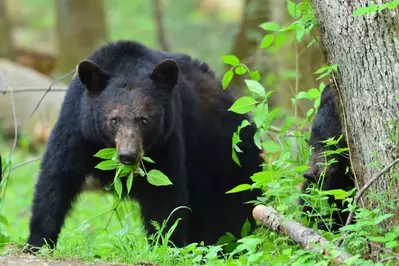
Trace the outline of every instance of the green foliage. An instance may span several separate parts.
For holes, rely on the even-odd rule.
[[[123,194],[123,185],[120,177],[128,177],[126,182],[128,193],[130,192],[133,184],[134,175],[138,174],[142,176],[146,176],[148,182],[155,186],[162,186],[173,185],[167,176],[159,170],[153,169],[148,172],[145,170],[143,162],[141,162],[142,168],[136,165],[125,165],[119,162],[117,154],[117,150],[114,148],[103,148],[93,156],[104,160],[96,165],[95,168],[106,171],[109,170],[116,170],[113,184],[116,192],[120,199],[122,198]],[[143,157],[143,160],[151,163],[155,163],[151,158],[147,157]]]
[[[397,0],[393,0],[393,1],[386,3],[377,4],[371,3],[373,4],[367,4],[367,6],[358,8],[354,11],[353,15],[356,16],[361,16],[367,14],[369,14],[387,9],[396,9],[399,5],[399,1]]]
[[[354,211],[357,223],[341,229],[348,233],[343,242],[345,248],[355,256],[346,261],[345,265],[383,265],[383,262],[372,262],[361,258],[368,253],[371,245],[378,244],[391,252],[380,256],[381,260],[391,261],[397,256],[399,231],[398,226],[388,229],[378,226],[392,215],[381,210],[388,205],[393,214],[397,203],[389,201],[384,195],[369,192],[368,197],[374,197],[377,205],[374,209],[361,208],[353,202],[354,191],[335,190],[321,191],[325,172],[318,184],[308,187],[308,194],[302,194],[298,187],[304,181],[303,172],[308,169],[310,150],[306,142],[309,135],[309,127],[320,105],[320,97],[325,85],[322,81],[317,87],[294,94],[291,100],[294,108],[304,101],[309,101],[313,104],[304,117],[293,116],[269,104],[277,74],[271,72],[262,78],[258,70],[250,69],[236,55],[228,54],[220,59],[213,54],[226,53],[228,40],[233,38],[234,27],[204,14],[200,15],[187,12],[194,1],[169,1],[167,11],[170,19],[166,21],[171,41],[177,36],[198,35],[198,29],[206,31],[209,38],[179,38],[179,42],[172,43],[173,50],[186,52],[208,61],[212,66],[223,63],[229,66],[222,79],[222,89],[227,89],[235,76],[242,76],[248,93],[234,102],[228,111],[251,116],[251,122],[245,119],[232,134],[232,159],[240,166],[238,155],[243,152],[240,148],[240,130],[253,123],[257,130],[252,140],[264,155],[263,169],[249,177],[248,182],[229,189],[225,194],[239,193],[243,191],[256,189],[262,191],[262,196],[246,204],[269,204],[286,216],[318,231],[335,244],[341,235],[319,230],[314,226],[320,221],[329,228],[331,214],[335,207],[328,204],[327,197],[331,195],[336,199],[349,202],[348,211]],[[78,258],[93,262],[101,261],[126,262],[146,261],[166,265],[331,265],[333,257],[305,250],[288,238],[264,228],[258,228],[255,233],[249,234],[249,221],[243,224],[240,235],[235,236],[228,232],[220,238],[216,245],[206,246],[202,243],[192,243],[182,248],[170,247],[170,237],[179,225],[179,219],[170,228],[166,227],[167,219],[160,224],[153,222],[156,232],[150,239],[155,245],[148,245],[141,222],[140,208],[137,202],[121,202],[124,191],[130,192],[135,178],[145,177],[150,184],[157,186],[173,185],[166,175],[155,169],[148,172],[141,161],[138,165],[123,165],[118,161],[116,149],[108,148],[97,152],[94,156],[103,160],[95,167],[105,171],[115,171],[113,185],[117,196],[92,192],[84,193],[79,199],[75,210],[66,221],[65,228],[61,233],[57,249],[51,255],[55,258]],[[5,194],[1,193],[0,199],[3,209],[4,216],[0,215],[0,242],[4,253],[12,252],[3,245],[12,242],[21,247],[27,239],[30,202],[34,180],[32,173],[37,174],[38,165],[34,164],[13,171],[12,181],[8,178],[11,166],[11,158],[2,156],[0,168],[3,179],[0,192],[5,192],[5,186],[10,181],[7,193],[10,200],[4,205]],[[304,42],[305,38],[317,25],[313,10],[308,0],[298,3],[288,0],[285,5],[293,21],[285,25],[280,25],[274,22],[264,22],[258,26],[266,32],[258,47],[271,54],[278,53],[283,45],[292,42]],[[153,24],[148,22],[150,6],[148,1],[106,1],[109,12],[112,39],[141,36],[140,40],[151,46],[155,46],[155,36],[146,33],[153,30]],[[326,159],[321,165],[326,168],[335,162],[330,155],[347,153],[348,149],[336,148],[339,139],[329,139],[322,143],[326,148],[322,155]],[[399,1],[381,4],[370,4],[355,11],[356,16],[398,7]],[[316,81],[333,75],[338,69],[338,65],[322,66],[314,72]],[[48,28],[52,18],[46,10],[45,15],[31,25],[41,29]],[[296,203],[299,196],[315,208],[302,218],[303,210]],[[41,0],[23,2],[32,6],[32,13],[40,11],[48,2]],[[298,79],[300,75],[299,69],[285,71],[281,76],[287,80]],[[21,161],[28,156],[23,150],[13,156],[13,163]],[[221,24],[230,35],[220,38],[221,34],[215,27]],[[392,136],[399,142],[397,124],[391,126]],[[142,161],[157,164],[148,157],[142,157]],[[314,39],[307,43],[307,48],[316,43]],[[136,16],[131,16],[132,9],[138,11]],[[45,250],[43,256],[50,256]],[[324,214],[328,218],[319,218]],[[132,34],[132,24],[135,30]]]

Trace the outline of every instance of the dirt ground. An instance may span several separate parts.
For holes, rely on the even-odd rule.
[[[156,264],[142,262],[134,264],[115,263],[99,262],[88,263],[76,260],[55,260],[44,258],[39,258],[32,256],[5,256],[0,258],[0,265],[21,266],[25,265],[34,266],[84,266],[88,265],[105,266],[156,266]]]

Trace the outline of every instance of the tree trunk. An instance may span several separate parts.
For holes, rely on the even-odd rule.
[[[353,12],[358,8],[367,6],[370,2],[366,0],[332,0],[328,1],[320,0],[311,0],[315,13],[320,25],[321,40],[325,48],[325,53],[328,64],[338,64],[336,100],[343,127],[346,131],[353,169],[356,175],[356,183],[361,187],[378,173],[384,166],[389,165],[398,155],[398,129],[399,109],[397,97],[399,93],[399,42],[397,38],[399,23],[397,10],[385,10],[381,12],[359,16],[353,16]],[[389,199],[397,199],[398,186],[390,171],[375,182],[375,189],[378,194],[387,193],[389,187]],[[370,202],[365,201],[369,207]]]
[[[156,30],[158,43],[160,47],[163,51],[169,51],[169,45],[168,40],[165,33],[165,26],[163,16],[162,0],[152,0],[153,6],[154,19],[156,24]]]
[[[13,60],[15,55],[13,45],[13,37],[12,35],[11,24],[7,13],[6,0],[0,0],[0,34],[1,38],[0,47],[0,57],[9,59]]]
[[[259,0],[245,0],[242,7],[242,14],[240,26],[240,29],[235,39],[231,54],[236,56],[250,68],[255,67],[259,61],[256,53],[259,47],[259,42],[264,35],[264,31],[258,25],[270,20],[269,11],[269,1]],[[234,90],[235,93],[242,94],[243,78],[240,76],[236,75],[232,82],[235,85]]]
[[[55,0],[56,6],[58,46],[59,50],[58,71],[63,74],[74,69],[78,63],[93,52],[98,47],[108,40],[108,33],[106,19],[105,9],[103,0]]]

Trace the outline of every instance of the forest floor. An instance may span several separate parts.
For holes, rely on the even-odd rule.
[[[40,266],[81,266],[86,265],[109,266],[128,266],[132,265],[137,266],[154,266],[160,264],[155,264],[143,262],[132,264],[119,263],[99,262],[92,262],[90,263],[77,260],[73,260],[67,259],[57,260],[39,257],[29,256],[28,254],[23,256],[10,256],[0,257],[0,265],[8,265],[13,266],[13,265],[17,266],[21,265]]]

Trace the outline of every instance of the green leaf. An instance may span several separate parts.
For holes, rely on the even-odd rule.
[[[300,15],[300,11],[297,7],[296,3],[289,0],[287,2],[287,9],[290,15],[294,18],[298,18]]]
[[[250,91],[255,93],[261,96],[265,96],[265,90],[264,88],[258,81],[245,79],[245,81],[246,85]]]
[[[268,140],[263,143],[263,147],[266,151],[271,153],[275,152],[280,151],[281,148],[280,147],[278,144],[271,140]]]
[[[146,157],[141,158],[145,161],[149,162],[150,163],[155,163],[151,158],[147,157]]]
[[[276,34],[275,41],[275,45],[276,49],[280,49],[285,42],[285,41],[287,37],[287,35],[283,32],[279,32],[277,33]]]
[[[103,161],[96,165],[95,168],[102,170],[112,170],[117,168],[118,167],[118,163],[112,160],[105,160],[107,161]]]
[[[4,215],[0,215],[0,223],[4,225],[9,226],[9,222],[5,216]]]
[[[309,167],[308,165],[302,165],[300,166],[296,166],[295,168],[295,172],[300,173],[305,171],[310,168]]]
[[[374,4],[372,4],[366,7],[363,7],[356,9],[353,13],[354,16],[360,16],[366,14],[368,14],[378,11],[378,5]]]
[[[262,149],[261,142],[260,133],[261,135],[260,131],[256,131],[256,133],[255,133],[253,138],[254,140],[255,145],[257,146],[260,151]]]
[[[390,249],[398,246],[399,244],[397,241],[389,241],[391,242],[387,242],[385,246],[386,248]]]
[[[261,126],[267,118],[268,112],[268,107],[267,103],[263,102],[256,106],[256,107],[253,113],[253,119],[257,127],[260,128]]]
[[[252,189],[252,186],[248,184],[241,184],[237,186],[230,190],[226,192],[226,194],[235,193],[247,190]]]
[[[232,158],[235,163],[239,166],[241,167],[241,165],[239,161],[238,157],[234,149],[232,149]]]
[[[117,176],[114,180],[114,186],[115,190],[117,193],[120,199],[122,196],[122,183],[121,181]]]
[[[119,177],[129,175],[134,169],[135,167],[136,169],[136,165],[125,165],[121,164],[117,167],[119,168],[118,171],[118,175]]]
[[[347,192],[341,189],[334,189],[332,190],[327,190],[322,192],[321,194],[326,195],[333,195],[336,201],[337,200],[342,200],[346,198],[348,194]]]
[[[368,239],[374,242],[386,242],[386,241],[385,237],[378,237],[371,236],[367,237],[370,238]]]
[[[310,101],[310,98],[307,92],[303,91],[300,91],[295,98],[298,99],[309,99]]]
[[[271,22],[265,22],[258,26],[261,28],[266,31],[276,31],[280,29],[280,27],[277,23]]]
[[[240,236],[241,234],[241,238],[243,238],[247,236],[248,236],[248,235],[251,230],[251,225],[249,221],[248,220],[247,218],[243,226],[242,227],[241,232]]]
[[[258,71],[254,71],[249,73],[251,78],[256,81],[260,81],[260,77],[261,78],[259,73]],[[399,99],[399,96],[398,97]]]
[[[261,184],[265,183],[269,183],[273,181],[273,172],[271,171],[261,171],[263,172],[258,172],[254,174],[250,177],[253,182]]]
[[[258,102],[255,99],[249,96],[243,96],[236,100],[228,110],[239,114],[244,114],[249,112],[253,109],[254,105]]]
[[[95,157],[103,159],[111,159],[116,153],[117,155],[117,150],[114,148],[105,148],[100,150],[93,156]]]
[[[130,193],[132,186],[134,175],[132,171],[128,177],[127,182],[127,188],[128,192],[126,193]]]
[[[311,108],[307,111],[306,116],[306,117],[310,117],[313,113],[314,112],[314,108]]]
[[[320,97],[320,92],[319,90],[315,88],[311,88],[311,89],[307,91],[309,92],[307,92],[309,96],[313,99]]]
[[[273,42],[275,38],[274,34],[268,34],[264,36],[261,42],[260,47],[262,48],[266,48],[270,46]]]
[[[147,173],[147,179],[150,184],[157,186],[164,186],[171,185],[173,184],[165,174],[158,170],[154,169]]]
[[[234,74],[232,70],[230,68],[230,70],[226,72],[223,76],[222,81],[222,88],[225,89],[228,87],[233,78]]]
[[[232,55],[224,55],[226,56],[222,56],[222,59],[224,63],[230,65],[234,66],[241,63],[240,62],[240,61],[236,56]]]
[[[239,130],[241,130],[241,129],[246,127],[250,125],[250,122],[246,119],[244,119],[241,123],[240,127],[239,125]]]
[[[239,75],[242,75],[246,73],[247,71],[247,70],[244,66],[240,65],[235,68],[235,73]]]

